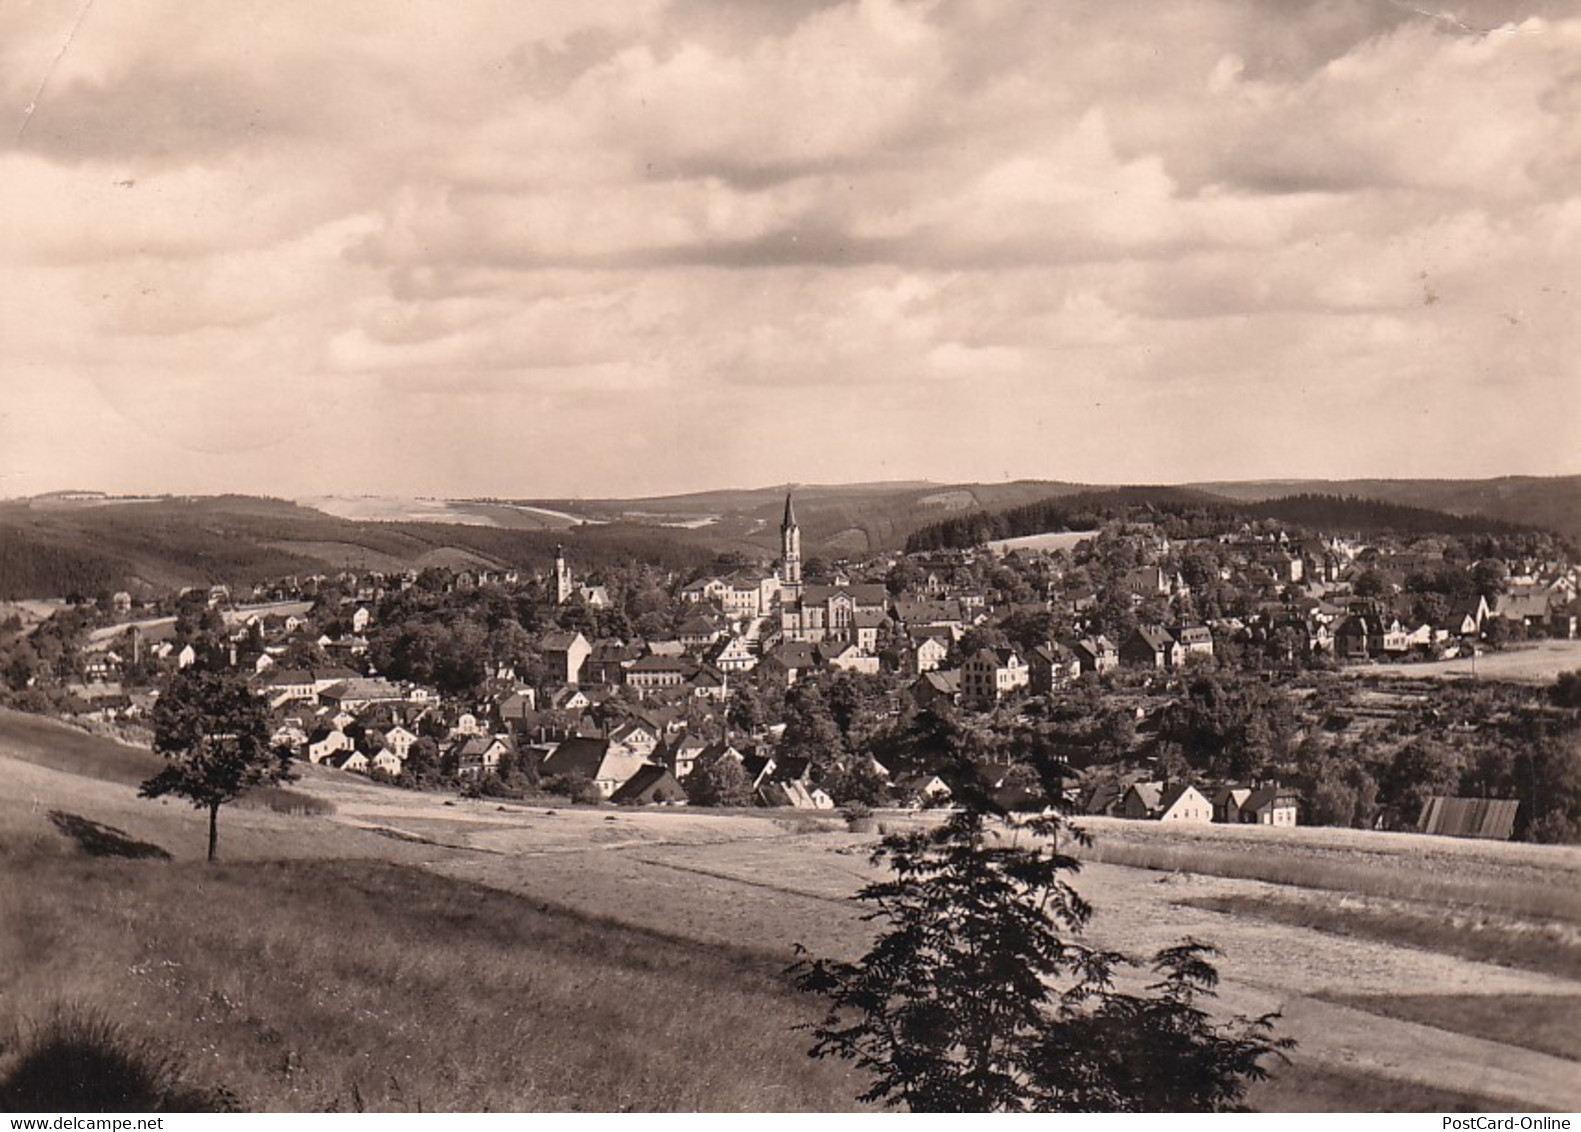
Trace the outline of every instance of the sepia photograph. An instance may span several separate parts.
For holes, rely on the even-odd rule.
[[[17,0],[0,6],[0,1092],[8,1129],[194,1130],[237,1114],[726,1113],[1381,1113],[1417,1128],[1570,1129],[1581,1103],[1581,10],[1572,0],[736,0]]]

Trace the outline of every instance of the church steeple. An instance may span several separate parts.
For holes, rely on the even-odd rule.
[[[782,583],[785,587],[799,589],[802,583],[801,562],[801,544],[800,531],[795,514],[792,494],[788,490],[781,530],[782,544]]]
[[[565,556],[564,547],[557,544],[555,554],[556,604],[565,604],[571,597],[574,587],[571,571]]]

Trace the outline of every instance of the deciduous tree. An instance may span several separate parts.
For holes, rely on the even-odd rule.
[[[217,818],[220,808],[255,787],[291,779],[289,748],[271,749],[267,707],[238,674],[188,669],[174,674],[159,696],[153,709],[154,749],[168,759],[166,768],[142,784],[139,795],[150,798],[176,794],[209,813],[208,860],[215,860],[217,849]]]

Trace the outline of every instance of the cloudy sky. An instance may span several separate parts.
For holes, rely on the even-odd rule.
[[[127,491],[559,496],[864,479],[1158,481],[1299,476],[1470,476],[1581,471],[1581,22],[1571,1],[1491,0],[1438,10],[1430,0],[863,0],[859,2],[590,0],[229,0],[19,0],[0,15],[0,497],[72,487]]]

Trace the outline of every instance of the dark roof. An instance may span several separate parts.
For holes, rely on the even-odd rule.
[[[805,642],[785,642],[771,651],[765,658],[776,661],[788,669],[810,668],[816,664],[817,656],[812,645]]]
[[[1252,791],[1238,806],[1242,811],[1255,812],[1277,807],[1297,806],[1297,798],[1293,792],[1277,786],[1263,786]]]
[[[801,601],[803,605],[824,604],[838,594],[845,593],[857,604],[883,606],[888,600],[888,590],[882,583],[853,583],[845,585],[818,585],[808,586],[803,589]]]
[[[654,802],[658,794],[664,794],[666,798],[678,800],[684,797],[684,790],[667,767],[647,765],[640,768],[611,795],[611,801],[618,803],[648,804]]]
[[[792,493],[788,491],[786,497],[785,505],[782,523],[782,528],[791,528],[797,525],[794,509]]]
[[[1177,782],[1164,789],[1158,800],[1157,808],[1160,813],[1165,813],[1183,796],[1185,792],[1193,788],[1189,782]]]
[[[580,775],[590,779],[595,778],[608,751],[608,740],[583,737],[572,737],[562,742],[543,762],[542,773],[548,777],[566,774]]]
[[[947,670],[934,670],[921,674],[917,682],[925,682],[941,693],[952,695],[959,692],[960,672],[956,668]]]
[[[1156,652],[1169,649],[1175,642],[1165,630],[1157,626],[1144,626],[1137,629],[1135,635],[1145,644]]]

